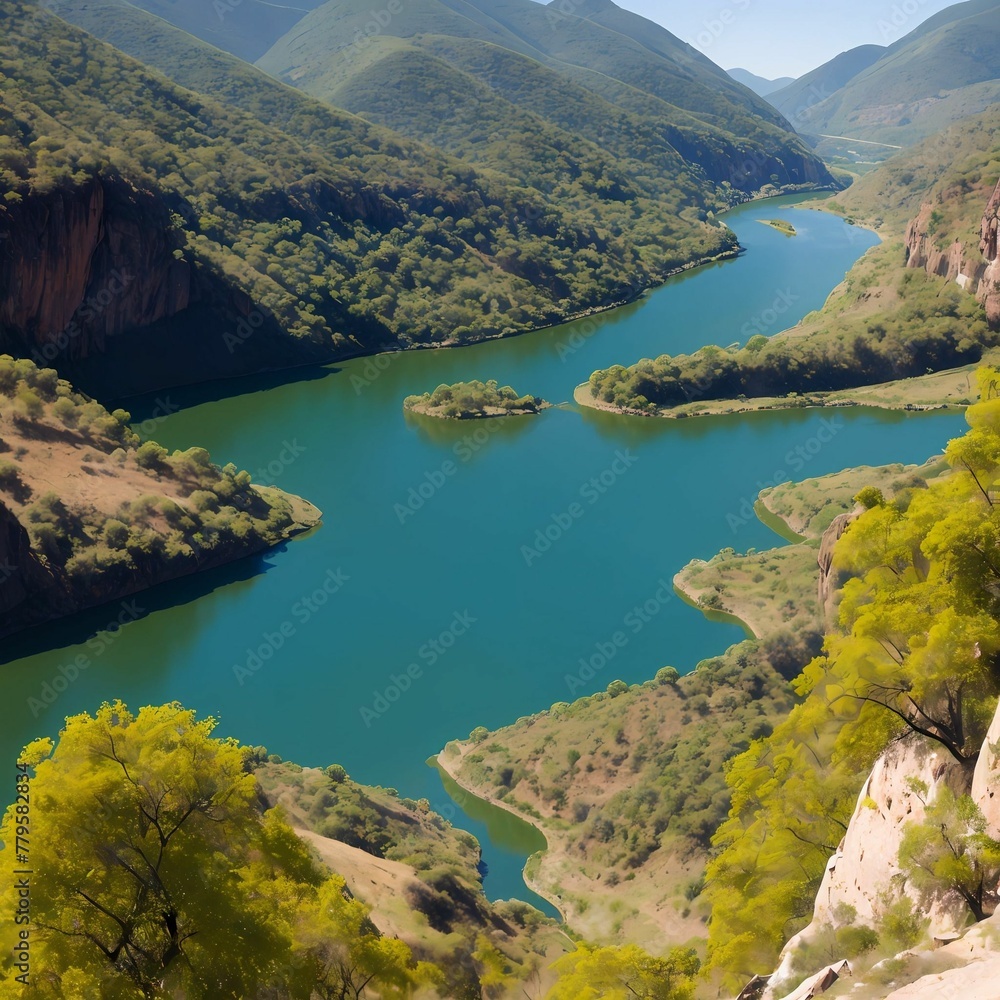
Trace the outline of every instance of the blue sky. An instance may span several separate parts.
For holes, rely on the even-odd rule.
[[[724,68],[742,67],[766,77],[799,76],[845,50],[865,43],[890,44],[917,26],[923,19],[953,4],[952,0],[767,0],[616,0],[618,5],[663,24],[674,34],[695,46]]]

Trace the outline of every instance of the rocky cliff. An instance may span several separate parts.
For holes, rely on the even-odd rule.
[[[906,266],[924,269],[929,273],[954,281],[977,297],[984,306],[991,326],[1000,329],[1000,261],[998,257],[998,229],[1000,225],[1000,185],[999,182],[984,212],[981,227],[981,238],[978,246],[958,239],[946,246],[940,246],[934,237],[936,208],[931,204],[925,202],[920,212],[908,225],[905,237]]]
[[[191,304],[193,287],[191,266],[183,259],[180,237],[174,233],[164,202],[124,181],[95,178],[81,186],[28,198],[0,209],[0,350],[36,353],[48,361],[58,353],[68,358],[83,357],[104,350],[108,338],[180,313]]]
[[[184,234],[174,225],[169,197],[119,177],[102,175],[75,186],[65,186],[44,194],[26,194],[0,204],[0,352],[32,358],[39,366],[52,367],[92,395],[109,399],[167,387],[334,359],[331,345],[286,335],[278,323],[253,303],[234,277],[197,260],[184,247]],[[302,198],[334,198],[321,187],[302,183]]]
[[[817,559],[820,571],[818,586],[818,597],[820,606],[824,611],[826,620],[831,620],[832,602],[836,594],[838,581],[833,569],[833,558],[836,545],[856,516],[852,511],[837,515],[823,534]]]
[[[940,942],[961,936],[968,923],[968,908],[956,894],[945,896],[928,905],[902,877],[897,861],[906,824],[925,820],[926,807],[945,786],[958,795],[971,795],[987,817],[990,836],[1000,837],[1000,723],[999,707],[976,764],[961,764],[934,743],[913,733],[896,742],[880,757],[860,793],[848,830],[830,862],[816,899],[812,923],[787,943],[778,969],[764,995],[765,1000],[784,997],[792,977],[796,954],[838,926],[839,915],[851,908],[859,925],[874,926],[887,903],[907,894],[918,909],[930,922],[929,935]],[[994,938],[998,920],[995,916],[948,947],[956,957],[972,962],[988,961],[1000,969]],[[928,983],[899,992],[899,997],[916,998],[948,996]],[[977,984],[985,965],[971,979],[955,975],[955,983]],[[983,994],[993,1000],[997,993]]]
[[[49,582],[45,571],[33,550],[27,532],[10,509],[0,502],[0,620],[21,607],[28,601],[44,592]]]

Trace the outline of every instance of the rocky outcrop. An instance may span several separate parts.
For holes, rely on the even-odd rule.
[[[931,204],[924,204],[918,216],[910,222],[905,235],[906,266],[919,269],[955,282],[974,295],[984,305],[991,328],[1000,328],[1000,261],[998,257],[998,235],[1000,212],[1000,184],[998,184],[984,212],[979,246],[964,243],[958,239],[946,247],[939,247],[933,235],[935,207]]]
[[[977,294],[984,305],[991,325],[1000,326],[1000,259],[998,259],[998,230],[1000,223],[1000,182],[997,187],[988,205],[982,221],[980,251],[987,263]]]
[[[1000,840],[1000,707],[987,734],[983,749],[978,759],[972,783],[971,796],[981,809],[988,823],[990,835]]]
[[[181,241],[172,228],[169,214],[161,199],[120,179],[95,178],[82,186],[24,198],[21,202],[0,209],[0,350],[28,353],[45,362],[58,355],[74,359],[105,350],[107,338],[174,316],[190,306],[193,290],[192,269],[179,253]]]
[[[848,512],[837,516],[823,534],[817,559],[820,571],[818,587],[819,606],[826,612],[830,612],[830,605],[838,588],[838,582],[833,567],[833,558],[836,545],[856,516],[854,513]]]
[[[929,933],[937,941],[961,938],[942,949],[966,962],[996,961],[1000,945],[1000,915],[994,916],[963,934],[969,918],[967,906],[956,894],[942,897],[929,905],[903,879],[897,860],[906,825],[926,819],[926,808],[945,786],[958,796],[970,795],[986,815],[991,835],[1000,839],[1000,706],[974,766],[960,763],[935,743],[912,732],[895,743],[879,758],[861,792],[846,835],[829,863],[815,902],[813,919],[808,927],[789,941],[763,998],[770,1000],[782,996],[782,984],[789,982],[799,948],[816,942],[823,933],[838,926],[838,913],[850,907],[858,925],[876,926],[884,904],[907,894],[930,922]],[[899,1000],[917,1000],[948,995],[944,993],[900,991]],[[976,996],[995,1000],[997,993],[962,993],[963,1000]],[[955,983],[977,983],[979,979],[956,976]]]

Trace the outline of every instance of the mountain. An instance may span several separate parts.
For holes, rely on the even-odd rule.
[[[762,97],[767,97],[774,92],[794,83],[795,77],[782,77],[772,80],[759,76],[741,68],[727,69],[727,73],[735,80]]]
[[[205,0],[132,0],[135,7],[142,9],[173,24],[215,46],[249,61],[255,61],[279,38],[289,30],[308,12],[319,6],[324,0],[296,0],[291,4],[272,3],[267,0],[220,0],[216,3]]]
[[[995,63],[1000,44],[1000,5],[982,0],[971,0],[940,12],[888,48],[877,61],[863,69],[830,94],[820,86],[810,100],[807,77],[771,98],[783,112],[793,118],[800,131],[813,135],[831,135],[894,145],[909,145],[944,128],[955,121],[980,112],[1000,100],[1000,74]]]
[[[131,43],[179,84],[44,10],[16,2],[0,11],[0,68],[8,82],[2,94],[0,191],[1,283],[10,290],[0,308],[0,348],[25,355],[37,351],[85,388],[119,396],[144,389],[421,344],[468,342],[546,325],[572,314],[626,300],[692,261],[735,251],[731,232],[705,219],[708,210],[726,205],[725,191],[678,164],[668,189],[641,188],[621,164],[584,139],[566,146],[537,184],[485,170],[310,98],[128,4],[59,3],[58,8]],[[826,181],[818,161],[802,151],[802,172]],[[110,300],[99,309],[81,308],[105,292]],[[114,290],[115,271],[133,278]]]
[[[623,10],[608,0],[588,0],[567,13],[556,3],[543,6],[529,0],[467,1],[413,0],[376,34],[365,34],[375,0],[333,0],[307,15],[257,63],[271,74],[319,98],[470,160],[523,177],[522,168],[511,164],[512,158],[538,167],[538,143],[550,134],[557,143],[569,136],[591,142],[607,154],[627,162],[627,173],[655,185],[686,172],[748,194],[764,187],[829,183],[827,169],[815,160],[772,107],[662,27]]]
[[[775,89],[767,95],[769,102],[794,124],[800,122],[810,109],[828,98],[845,86],[849,81],[879,60],[888,50],[882,45],[863,45],[841,53],[826,63],[784,86]]]

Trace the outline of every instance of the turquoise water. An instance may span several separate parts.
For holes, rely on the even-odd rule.
[[[87,637],[123,612],[116,605],[5,644],[7,702],[0,708],[1,754],[9,761],[30,737],[56,733],[63,717],[117,696],[134,705],[175,700],[221,719],[221,730],[308,766],[341,762],[356,780],[389,786],[444,811],[455,809],[426,758],[477,726],[497,727],[560,701],[606,687],[614,678],[640,683],[668,663],[685,670],[743,637],[739,627],[711,622],[670,594],[669,581],[684,563],[731,545],[741,549],[774,545],[777,537],[747,515],[758,490],[780,478],[808,478],[858,464],[923,461],[964,428],[960,415],[800,411],[672,422],[618,417],[566,406],[523,421],[455,424],[404,417],[402,398],[458,379],[495,378],[560,404],[598,367],[776,332],[816,308],[876,237],[825,214],[781,206],[800,234],[791,239],[757,222],[776,215],[772,202],[740,209],[726,217],[749,252],[741,258],[677,278],[636,304],[591,321],[470,348],[363,359],[264,389],[252,382],[223,387],[237,396],[200,403],[205,391],[171,392],[131,406],[137,419],[180,405],[153,433],[167,447],[207,446],[219,462],[233,461],[264,480],[311,499],[326,513],[321,528],[265,556],[135,598],[141,618],[88,645]],[[539,847],[537,832],[504,822],[491,831],[488,812],[454,818],[483,841],[489,896],[533,898],[519,876],[526,855]],[[90,663],[49,708],[27,703],[81,655]],[[608,642],[618,630],[628,633],[624,649]]]

